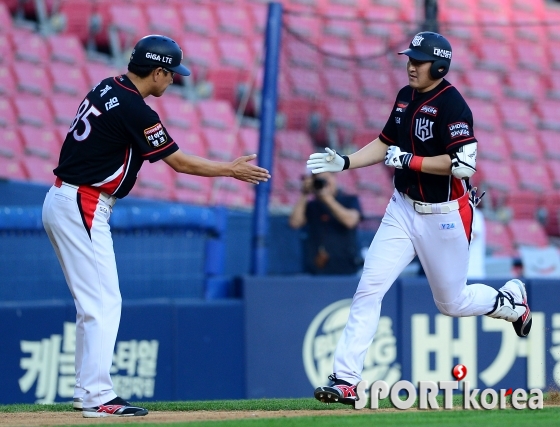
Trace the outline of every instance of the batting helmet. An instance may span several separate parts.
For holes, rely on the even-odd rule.
[[[191,74],[190,70],[180,63],[183,58],[183,52],[175,41],[170,38],[160,35],[148,35],[139,40],[132,51],[130,58],[131,63],[141,66],[150,66],[161,67],[184,76],[188,76]]]
[[[416,34],[410,44],[408,49],[399,52],[399,54],[404,54],[418,61],[431,61],[432,65],[430,69],[430,74],[433,79],[438,79],[444,77],[449,70],[452,54],[451,46],[448,40],[440,34],[432,32],[421,32]]]

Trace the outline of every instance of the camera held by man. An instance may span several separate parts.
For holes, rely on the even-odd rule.
[[[357,196],[346,194],[338,188],[335,174],[327,172],[315,175],[307,175],[302,177],[301,194],[290,216],[290,226],[297,229],[305,227],[306,233],[303,252],[304,256],[304,271],[311,274],[355,274],[361,267],[362,261],[358,247],[356,230],[361,218],[361,209]]]

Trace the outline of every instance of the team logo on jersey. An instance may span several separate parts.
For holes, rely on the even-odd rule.
[[[397,101],[396,107],[395,111],[398,112],[404,112],[406,109],[408,105],[408,103],[401,101]]]
[[[417,118],[415,124],[415,136],[423,142],[433,137],[433,133],[432,129],[434,122],[431,121],[425,118]]]
[[[425,113],[433,116],[437,116],[438,110],[437,108],[432,106],[425,105],[421,107],[420,111],[421,113]]]
[[[167,136],[165,132],[161,123],[157,123],[157,124],[151,127],[144,130],[144,134],[147,141],[149,145],[155,147],[159,147],[167,143]]]
[[[450,134],[451,139],[453,139],[462,136],[470,136],[470,130],[468,124],[464,122],[457,122],[459,123],[455,123],[448,125],[448,127]]]
[[[400,124],[401,122],[401,118],[399,117],[395,117],[395,120],[396,124]]]
[[[421,45],[421,41],[422,42],[424,38],[422,36],[418,35],[416,35],[413,39],[411,44],[416,47]]]
[[[100,97],[103,97],[108,91],[112,89],[112,87],[108,85],[106,85],[105,88],[101,89],[100,93]]]

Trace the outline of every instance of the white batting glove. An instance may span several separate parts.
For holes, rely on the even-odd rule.
[[[326,147],[325,149],[326,153],[317,153],[311,154],[307,162],[307,168],[310,169],[313,174],[316,174],[324,172],[340,172],[344,169],[345,163],[344,158],[339,155],[336,151]]]
[[[398,168],[399,169],[408,168],[410,164],[410,160],[413,158],[413,154],[406,152],[401,151],[398,146],[390,146],[386,152],[385,161],[385,165],[392,167]]]

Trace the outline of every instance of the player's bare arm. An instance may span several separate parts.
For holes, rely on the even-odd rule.
[[[385,156],[388,146],[384,143],[378,138],[377,138],[368,144],[358,151],[348,156],[350,161],[349,169],[359,168],[376,164],[381,162],[384,160]]]
[[[180,150],[162,159],[177,172],[182,173],[201,176],[212,177],[223,176],[232,177],[239,180],[255,184],[268,181],[270,177],[268,170],[249,163],[256,158],[255,154],[247,156],[242,156],[231,162],[220,162],[186,154]]]

